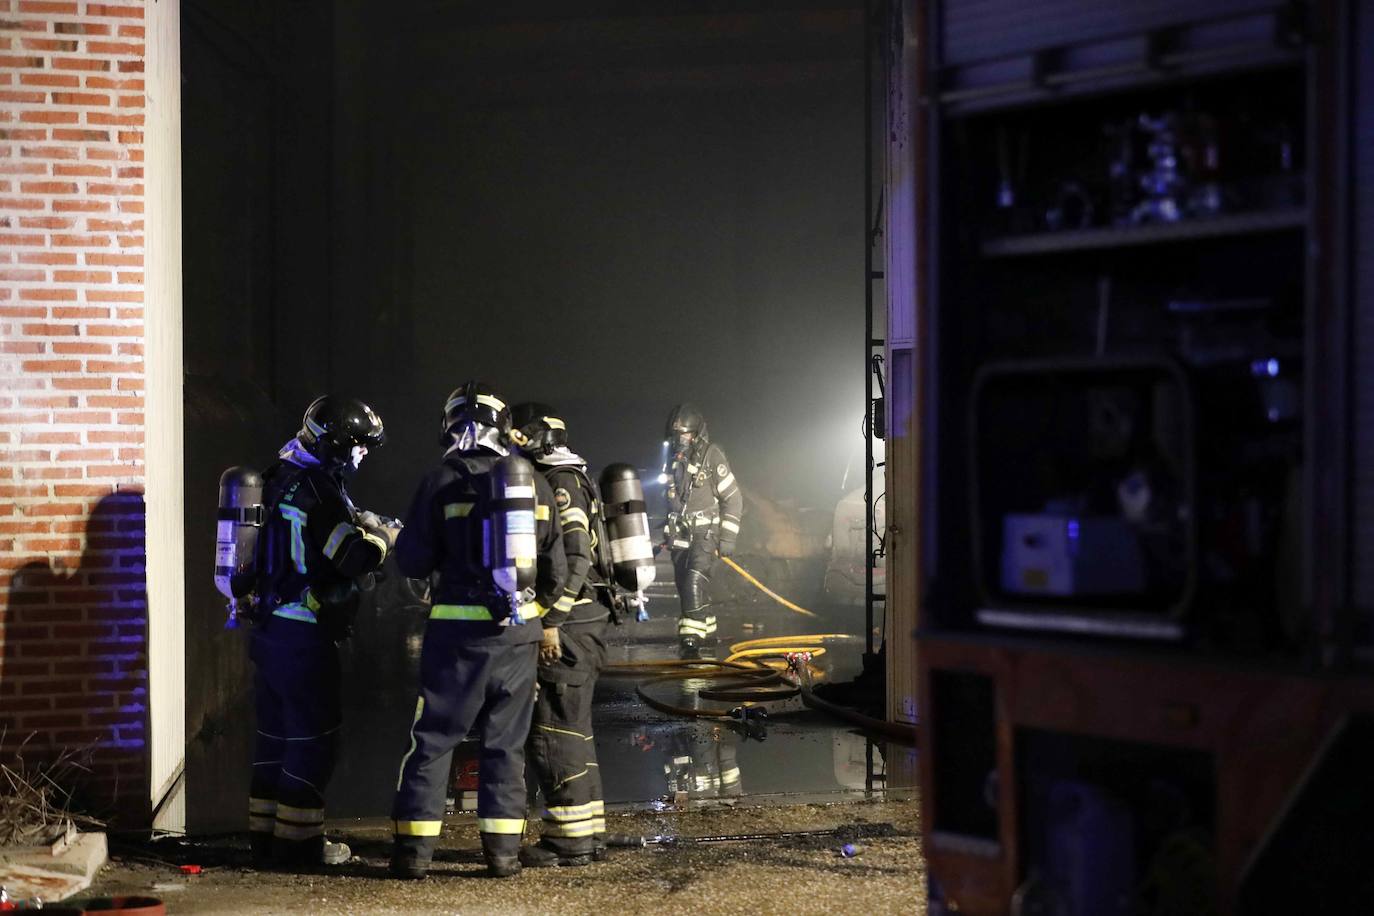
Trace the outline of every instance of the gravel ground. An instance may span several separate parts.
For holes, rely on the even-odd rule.
[[[702,843],[615,850],[609,860],[583,868],[532,869],[509,881],[485,878],[474,823],[463,817],[446,829],[431,877],[418,883],[386,878],[389,838],[385,825],[343,825],[330,834],[352,844],[355,860],[325,874],[260,873],[247,867],[246,838],[237,837],[191,843],[167,840],[139,847],[116,845],[111,862],[86,896],[136,894],[161,897],[170,913],[201,914],[256,913],[378,913],[546,914],[735,913],[925,914],[925,871],[914,801],[863,801],[832,804],[741,806],[655,813],[637,812],[608,815],[610,832],[693,837],[843,828],[836,836]],[[205,870],[198,876],[182,876],[178,864],[200,863]],[[846,840],[860,847],[849,859],[838,851]]]

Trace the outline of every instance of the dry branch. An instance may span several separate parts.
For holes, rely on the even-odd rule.
[[[91,772],[83,761],[89,758],[93,746],[60,749],[54,758],[40,763],[28,763],[23,750],[34,736],[30,734],[24,741],[9,762],[0,764],[0,847],[42,845],[53,842],[72,828],[103,830],[103,821],[69,810],[72,794],[82,776]],[[4,732],[0,732],[0,747],[4,742]]]

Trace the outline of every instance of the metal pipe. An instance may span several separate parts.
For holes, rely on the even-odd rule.
[[[865,595],[865,653],[873,654],[874,606],[874,584],[873,567],[875,515],[873,499],[873,374],[871,365],[873,342],[873,296],[872,285],[873,263],[871,224],[873,219],[872,110],[872,2],[865,0],[863,27],[864,59],[864,260],[864,287],[865,309],[864,332],[864,367],[865,389],[864,456],[865,548],[864,557]]]

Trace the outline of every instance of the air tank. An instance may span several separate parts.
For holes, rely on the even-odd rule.
[[[248,466],[235,466],[224,471],[220,478],[215,570],[215,586],[228,601],[229,616],[225,627],[232,629],[238,626],[238,600],[252,591],[256,580],[255,558],[258,535],[263,522],[263,481],[258,472]]]
[[[622,588],[640,594],[655,578],[654,552],[643,489],[635,468],[627,464],[617,463],[606,467],[600,477],[600,488],[604,509],[615,581]]]
[[[494,583],[509,599],[511,604],[511,623],[524,623],[518,608],[527,600],[526,590],[533,588],[536,578],[537,543],[536,532],[536,493],[533,466],[525,459],[512,455],[497,460],[490,475],[490,513],[487,532],[487,554]]]

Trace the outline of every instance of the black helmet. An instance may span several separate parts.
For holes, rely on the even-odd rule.
[[[684,403],[675,407],[670,414],[666,424],[665,433],[665,438],[673,440],[686,435],[704,439],[706,435],[706,422],[703,414],[694,406],[688,403]]]
[[[440,439],[442,444],[449,445],[449,436],[462,426],[472,422],[496,429],[503,438],[511,432],[511,412],[504,399],[496,394],[490,385],[476,381],[469,381],[453,391],[447,399],[444,408]]]
[[[568,442],[566,424],[552,407],[538,402],[526,402],[512,408],[512,426],[511,439],[523,450],[531,454],[545,455],[560,447],[566,447]]]
[[[305,411],[301,428],[297,436],[305,450],[326,465],[348,463],[353,446],[377,447],[384,443],[385,437],[382,420],[372,408],[358,399],[323,396],[316,399]]]

